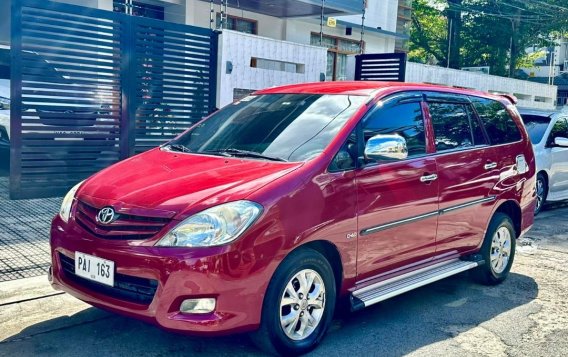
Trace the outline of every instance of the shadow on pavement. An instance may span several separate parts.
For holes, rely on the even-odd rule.
[[[361,355],[400,356],[437,342],[446,340],[498,317],[511,320],[507,323],[491,321],[498,327],[506,326],[522,328],[523,324],[531,324],[518,316],[523,311],[522,307],[535,299],[538,293],[538,285],[531,277],[513,273],[503,284],[493,287],[477,285],[468,278],[467,272],[391,299],[356,313],[339,312],[329,332],[319,348],[313,352],[314,357],[345,354]],[[157,356],[168,355],[206,355],[210,356],[261,355],[246,335],[210,338],[181,335],[165,331],[151,325],[132,319],[122,317],[93,308],[89,308],[71,316],[60,317],[33,325],[0,343],[0,348],[8,355],[78,355],[82,356],[123,355]]]
[[[547,212],[552,211],[556,209],[564,208],[568,207],[568,200],[564,200],[566,201],[551,202],[547,202],[544,206],[542,212]]]

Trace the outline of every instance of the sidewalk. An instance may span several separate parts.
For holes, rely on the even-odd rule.
[[[0,282],[42,275],[46,272],[50,264],[49,245],[49,229],[51,220],[59,209],[61,198],[36,199],[32,200],[8,200],[8,177],[0,177]]]

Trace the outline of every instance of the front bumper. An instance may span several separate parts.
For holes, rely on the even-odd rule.
[[[144,246],[91,237],[75,229],[71,229],[57,216],[52,223],[51,240],[52,267],[50,281],[55,289],[62,290],[88,303],[101,308],[154,323],[166,329],[181,332],[211,335],[250,331],[259,326],[264,294],[273,271],[272,262],[255,257],[254,249],[244,249],[240,247],[220,247],[193,249]],[[115,287],[109,287],[69,274],[76,251],[115,261]],[[216,298],[216,310],[208,314],[183,314],[178,310],[182,301],[189,298],[212,298]],[[126,286],[127,294],[119,288]]]

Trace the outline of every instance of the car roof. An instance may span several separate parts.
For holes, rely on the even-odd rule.
[[[478,96],[498,100],[506,99],[510,102],[517,100],[512,96],[495,95],[476,90],[421,83],[393,82],[361,81],[337,81],[335,82],[318,82],[287,85],[260,90],[254,93],[255,94],[327,94],[360,95],[371,96],[387,90],[405,90],[434,91],[455,94]]]

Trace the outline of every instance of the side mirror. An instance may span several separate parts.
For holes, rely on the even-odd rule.
[[[554,140],[554,142],[555,146],[562,147],[568,147],[568,138],[560,137],[556,137]]]
[[[402,160],[408,158],[408,152],[406,140],[401,136],[397,134],[380,134],[372,137],[368,140],[365,147],[364,154],[366,160],[373,160],[377,161],[382,160]]]

